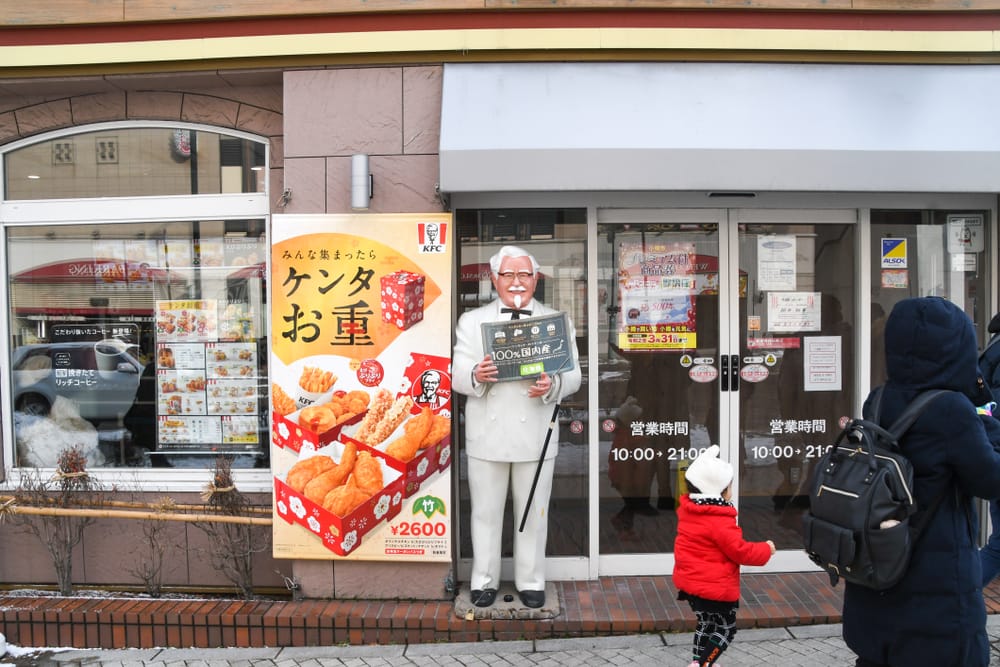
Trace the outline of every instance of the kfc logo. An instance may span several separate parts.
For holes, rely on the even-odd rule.
[[[418,224],[418,241],[420,248],[419,253],[445,253],[445,244],[447,223],[428,222]]]

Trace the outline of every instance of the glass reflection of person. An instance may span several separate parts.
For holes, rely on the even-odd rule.
[[[486,608],[494,603],[500,583],[502,526],[509,483],[511,490],[514,514],[514,582],[523,606],[537,609],[545,604],[545,558],[548,524],[548,507],[559,437],[557,420],[551,425],[553,406],[579,389],[582,380],[572,321],[566,335],[573,352],[573,369],[551,374],[543,372],[538,377],[498,382],[498,369],[490,355],[485,354],[481,330],[482,323],[556,314],[555,310],[533,300],[539,268],[536,260],[522,248],[504,245],[490,260],[491,279],[499,297],[492,302],[463,314],[457,323],[452,376],[453,390],[468,396],[465,409],[465,443],[468,459],[468,479],[471,492],[471,532],[473,559],[470,582],[472,604]],[[523,532],[519,528],[537,470],[541,466]],[[543,461],[539,462],[549,427],[553,429]]]

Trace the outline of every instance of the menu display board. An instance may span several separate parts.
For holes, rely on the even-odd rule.
[[[219,320],[220,303],[213,299],[194,300],[161,300],[156,302],[157,422],[158,452],[183,451],[214,452],[256,450],[260,445],[258,416],[261,399],[258,380],[261,375],[256,342],[248,341],[233,342],[220,340]]]
[[[271,467],[274,479],[273,556],[281,558],[448,561],[451,551],[451,283],[452,224],[450,214],[277,215],[272,218],[271,281]]]

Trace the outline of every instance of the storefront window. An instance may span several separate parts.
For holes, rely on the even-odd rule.
[[[105,129],[61,136],[11,151],[4,159],[4,199],[9,200],[27,200],[108,197],[210,194],[264,192],[265,144],[244,138],[228,136],[208,131],[165,127]]]
[[[886,381],[883,329],[889,313],[898,301],[911,297],[942,296],[962,307],[975,324],[980,342],[986,340],[985,328],[991,317],[986,288],[992,268],[987,260],[988,234],[991,225],[989,212],[981,210],[872,210],[871,215],[871,282],[872,286],[871,385],[876,386]]]
[[[497,297],[490,279],[489,258],[503,245],[518,245],[534,255],[542,269],[534,294],[537,300],[569,314],[576,331],[583,383],[577,392],[563,401],[559,414],[559,445],[549,509],[550,516],[547,549],[548,556],[587,556],[589,547],[587,524],[588,511],[587,390],[586,254],[586,211],[582,209],[506,209],[498,210],[456,211],[456,220],[459,238],[460,266],[457,315],[469,309],[488,303]],[[469,518],[471,513],[469,483],[463,446],[460,450],[460,557],[472,557]],[[503,532],[503,556],[512,557],[515,525],[507,520]],[[464,400],[456,394],[459,419],[464,411]],[[504,516],[514,517],[509,500]]]
[[[235,467],[267,466],[266,242],[263,219],[14,227],[7,230],[12,378],[16,466],[53,467],[61,450],[75,444],[87,455],[90,467],[209,467],[217,454],[233,454]]]

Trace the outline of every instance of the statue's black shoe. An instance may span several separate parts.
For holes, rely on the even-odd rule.
[[[470,594],[470,599],[473,604],[478,607],[488,607],[494,604],[497,594],[497,589],[485,589],[483,590],[472,590]]]
[[[523,605],[530,608],[541,608],[545,603],[545,591],[527,590],[523,590],[518,593]]]

